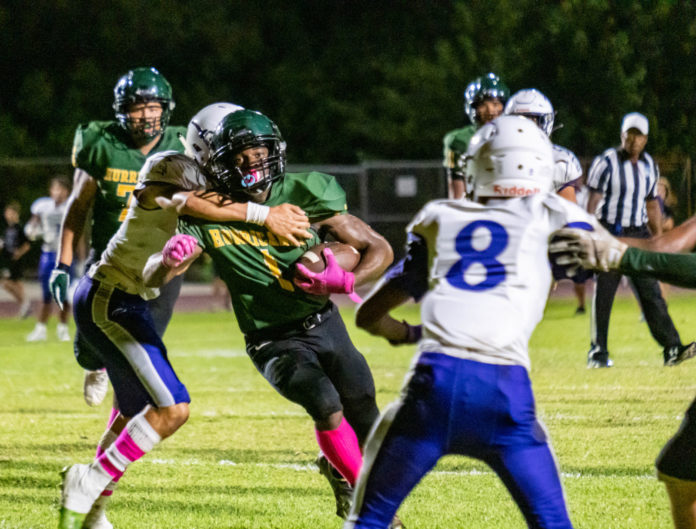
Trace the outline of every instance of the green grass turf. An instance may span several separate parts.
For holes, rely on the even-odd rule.
[[[330,488],[312,465],[317,450],[311,422],[301,409],[278,396],[256,371],[244,353],[242,339],[229,313],[176,314],[165,339],[174,365],[192,395],[191,418],[182,429],[129,469],[113,499],[109,516],[116,528],[255,528],[340,528]],[[616,366],[608,370],[586,370],[584,357],[588,348],[589,316],[573,316],[574,300],[552,296],[546,315],[531,341],[532,375],[540,414],[550,432],[558,458],[571,515],[577,529],[637,528],[656,529],[672,527],[665,489],[654,477],[653,461],[666,440],[675,432],[696,388],[696,359],[674,368],[663,368],[660,348],[650,336],[632,297],[618,298],[612,317],[610,347]],[[31,330],[32,322],[0,319],[0,529],[52,528],[57,524],[59,469],[72,462],[90,462],[109,410],[107,404],[88,409],[81,397],[82,372],[74,361],[70,345],[53,341],[42,344],[26,344],[23,337]],[[481,529],[522,528],[526,526],[505,489],[485,465],[467,458],[447,457],[425,478],[403,505],[400,514],[409,529],[468,527]],[[353,338],[373,368],[381,408],[396,398],[414,351],[412,347],[395,348],[353,327],[351,309],[342,310]],[[669,298],[670,310],[685,341],[694,338],[695,305],[690,294],[675,292]],[[413,320],[419,318],[414,307],[401,308],[397,315]]]

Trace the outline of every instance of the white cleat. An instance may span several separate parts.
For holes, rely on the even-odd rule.
[[[46,326],[44,325],[37,324],[31,333],[27,334],[26,341],[30,342],[47,341],[47,333]]]
[[[98,370],[85,370],[85,373],[83,387],[83,394],[85,402],[90,406],[98,406],[104,399],[108,390],[108,376],[105,369]]]
[[[58,324],[56,329],[57,337],[60,342],[68,342],[72,341],[67,324]]]
[[[86,490],[85,477],[90,469],[89,465],[83,464],[74,464],[64,469],[61,473],[63,478],[62,485],[62,493],[61,504],[62,508],[68,510],[73,513],[86,515],[90,510],[96,498],[94,497],[100,495],[100,491],[95,492]]]

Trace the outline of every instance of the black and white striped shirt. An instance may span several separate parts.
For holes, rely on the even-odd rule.
[[[648,221],[646,205],[646,200],[656,199],[657,193],[657,182],[659,178],[659,168],[648,153],[642,152],[636,164],[632,163],[626,152],[621,149],[609,148],[601,155],[595,158],[588,173],[587,186],[592,190],[601,193],[603,197],[599,204],[597,211],[598,218],[603,222],[610,225],[624,228],[645,226]]]

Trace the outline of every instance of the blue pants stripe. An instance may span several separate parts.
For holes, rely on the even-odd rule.
[[[159,407],[166,407],[182,402],[191,402],[187,390],[179,380],[167,357],[166,349],[156,331],[145,301],[138,296],[127,294],[111,286],[105,285],[86,276],[80,280],[75,294],[74,309],[77,327],[106,367],[122,413],[127,416],[132,416],[149,404]]]

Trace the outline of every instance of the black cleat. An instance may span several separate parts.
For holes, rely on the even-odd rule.
[[[321,474],[326,477],[334,493],[336,504],[336,514],[346,520],[351,510],[353,489],[347,481],[333,467],[326,457],[321,453],[315,462]]]
[[[664,364],[665,367],[678,365],[684,361],[696,356],[696,342],[693,342],[687,345],[683,345],[668,347],[663,350]]]
[[[602,351],[597,345],[593,345],[588,353],[587,366],[588,369],[595,368],[608,368],[613,366],[613,361],[609,357],[609,353],[606,351]]]

